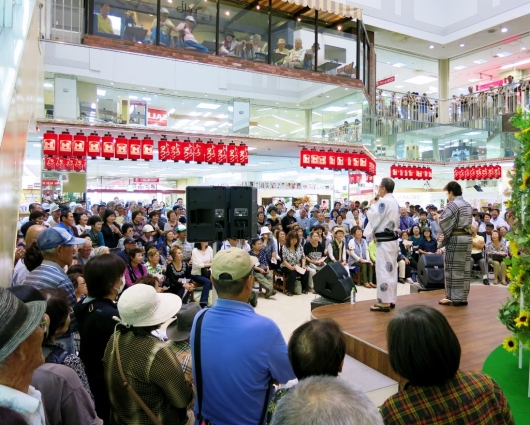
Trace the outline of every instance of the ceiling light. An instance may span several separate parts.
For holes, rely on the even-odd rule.
[[[405,86],[401,85],[396,85],[395,88],[402,88]]]
[[[256,147],[248,147],[248,151],[251,151],[259,149]]]
[[[431,44],[429,47],[430,49],[434,49],[434,45]]]
[[[260,9],[260,5],[257,5],[256,8],[258,11]]]
[[[429,92],[433,93],[437,93],[438,91],[438,87],[433,86],[429,86]]]
[[[468,81],[474,83],[472,82],[477,82],[481,80],[477,78],[471,78],[473,79],[469,79]]]
[[[421,75],[405,80],[404,81],[404,82],[421,85],[424,84],[430,83],[438,80],[437,78],[423,75]]]
[[[229,11],[225,11],[225,15],[228,16],[230,15],[230,12]]]
[[[458,65],[460,66],[455,66],[454,69],[457,70],[462,70],[467,68],[467,67],[463,65]]]
[[[50,82],[44,82],[44,85],[43,83],[44,88],[53,88],[53,84]]]
[[[299,126],[297,125],[301,125],[299,123],[286,119],[283,118],[276,115],[272,115],[272,117],[273,117],[280,120],[293,124]]]
[[[345,107],[331,106],[328,107],[321,110],[323,111],[330,112],[339,112],[344,110],[348,108]]]
[[[466,44],[462,43],[461,42],[460,47],[465,47],[465,45]]]
[[[342,26],[340,24],[337,28],[338,31],[341,31],[342,30]]]
[[[91,103],[91,109],[96,109],[96,103]]]
[[[403,67],[406,65],[403,63],[399,62],[392,65],[394,67],[401,68],[399,67]]]
[[[528,59],[526,60],[517,62],[510,64],[505,65],[500,68],[501,70],[519,66],[522,65],[530,63],[530,59]]]
[[[502,33],[504,33],[508,32],[508,29],[506,27],[502,27],[501,30]]]
[[[223,119],[228,117],[228,115],[224,114],[220,114],[216,116],[218,117],[217,118]]]
[[[521,47],[521,50],[524,50],[522,51],[526,50],[526,47]]]
[[[211,112],[205,112],[203,115],[203,117],[207,117],[211,115]]]
[[[132,100],[138,99],[138,97],[133,95],[129,95],[129,97],[128,95],[129,99],[134,99]]]
[[[147,101],[151,101],[152,99],[148,97],[143,97],[142,100]]]
[[[478,59],[478,60],[473,61],[473,63],[478,64],[482,64],[487,62],[487,61],[482,59]]]
[[[299,16],[297,19],[298,22],[301,22],[301,18]]]
[[[205,109],[209,109],[213,110],[217,109],[221,106],[220,104],[204,103],[200,103],[195,107],[198,108]]]
[[[174,113],[175,112],[175,108],[173,108],[168,111],[168,115],[170,115]]]
[[[510,52],[500,52],[502,53],[497,53],[497,55],[495,56],[503,58],[509,56],[513,54]]]

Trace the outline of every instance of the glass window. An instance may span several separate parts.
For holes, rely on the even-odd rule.
[[[331,15],[335,20],[331,27],[319,27],[319,46],[320,48],[317,61],[317,72],[340,76],[346,78],[355,78],[356,74],[356,59],[357,49],[356,22],[349,20],[345,21],[343,17]]]

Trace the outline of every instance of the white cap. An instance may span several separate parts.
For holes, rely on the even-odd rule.
[[[154,230],[153,226],[149,224],[147,224],[143,226],[143,229],[142,229],[144,233],[149,232],[153,232]]]
[[[161,8],[160,10],[160,14],[169,14],[169,12],[167,8]]]
[[[185,20],[188,20],[192,22],[196,22],[193,16],[190,15],[186,17]]]
[[[60,209],[60,208],[56,203],[52,203],[51,205],[50,203],[49,210],[50,208],[50,213],[52,213]]]
[[[260,236],[263,236],[265,234],[269,234],[273,233],[269,230],[269,228],[265,226],[261,228]]]

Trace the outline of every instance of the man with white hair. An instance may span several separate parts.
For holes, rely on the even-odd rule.
[[[295,38],[295,47],[291,50],[289,54],[284,60],[284,67],[291,68],[303,68],[303,64],[305,53],[305,49],[302,48],[302,40],[299,38]]]
[[[271,425],[383,425],[383,420],[376,407],[363,392],[354,388],[342,379],[330,376],[312,376],[301,381],[281,399],[275,410]]]
[[[152,41],[156,40],[156,30],[159,29],[160,31],[160,43],[162,44],[169,45],[171,42],[171,32],[174,31],[175,33],[179,31],[178,30],[169,18],[169,9],[162,7],[160,10],[160,14],[161,22],[160,29],[157,23],[156,17],[152,22],[151,27],[152,31],[151,36]]]

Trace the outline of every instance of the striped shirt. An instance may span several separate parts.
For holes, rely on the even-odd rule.
[[[28,275],[24,281],[24,284],[32,286],[37,289],[42,289],[51,288],[66,290],[69,307],[73,308],[77,302],[75,291],[72,283],[62,268],[57,264],[47,260],[43,260],[42,264],[31,272]],[[71,314],[71,320],[68,333],[60,338],[68,337],[73,332],[77,332],[78,328],[77,320],[75,316]]]
[[[488,425],[515,424],[507,399],[498,385],[493,379],[481,372],[458,372],[454,378],[440,386],[419,387],[408,384],[402,391],[386,400],[381,408],[381,412],[385,424],[393,424],[438,425],[447,424]]]

